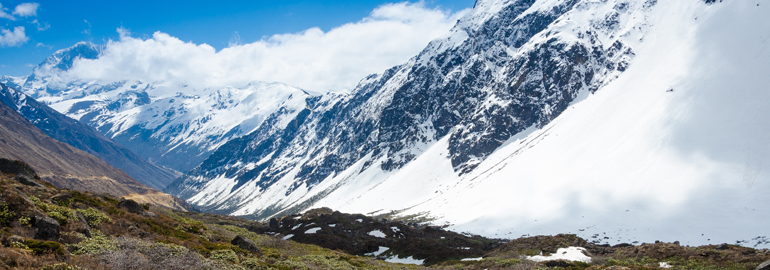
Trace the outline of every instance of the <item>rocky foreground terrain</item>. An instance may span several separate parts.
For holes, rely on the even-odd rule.
[[[31,166],[19,161],[3,160],[0,175],[0,269],[305,269],[661,269],[768,269],[770,251],[725,244],[696,247],[681,246],[677,243],[598,245],[573,235],[539,236],[512,240],[492,239],[457,233],[410,221],[336,212],[327,208],[315,209],[302,214],[272,219],[267,223],[220,215],[174,211],[111,196],[58,188],[40,179]],[[396,263],[392,262],[418,262],[424,265]]]

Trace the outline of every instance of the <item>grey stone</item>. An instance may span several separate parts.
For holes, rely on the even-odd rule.
[[[247,238],[240,235],[238,235],[231,241],[231,245],[232,244],[250,252],[258,254],[262,257],[262,252],[261,250],[254,242]]]
[[[33,179],[26,175],[18,174],[14,179],[22,184],[30,186],[34,186],[39,187],[46,188],[45,186]]]
[[[770,260],[764,262],[755,268],[755,270],[770,270]]]
[[[35,232],[34,238],[40,240],[45,240],[56,241],[60,236],[60,224],[54,219],[50,217],[46,216],[36,216],[34,224]]]
[[[129,212],[136,214],[142,215],[146,212],[144,208],[138,203],[132,200],[123,200],[118,203],[117,207],[125,209]]]
[[[86,237],[91,238],[92,236],[91,232],[91,228],[87,221],[82,213],[78,211],[77,214],[78,219],[80,224],[76,231],[85,235]]]

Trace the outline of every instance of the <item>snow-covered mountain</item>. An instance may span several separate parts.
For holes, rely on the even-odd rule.
[[[311,95],[302,90],[278,83],[255,82],[241,87],[207,88],[163,82],[82,80],[70,76],[67,72],[77,59],[95,59],[100,56],[101,46],[81,42],[72,47],[58,51],[35,68],[32,74],[24,78],[5,77],[6,82],[19,85],[21,90],[35,99],[47,104],[58,111],[93,127],[103,134],[154,163],[182,171],[186,171],[198,165],[215,149],[231,139],[250,133],[270,114],[282,105],[294,111],[305,107],[304,100]]]
[[[264,125],[255,132],[221,148],[180,183],[176,183],[168,190],[206,209],[264,218],[285,211],[301,210],[345,183],[321,191],[319,185],[351,179],[343,173],[357,166],[355,176],[370,171],[395,172],[412,162],[442,139],[447,140],[447,158],[451,161],[453,173],[460,175],[469,173],[512,136],[532,127],[542,127],[561,114],[579,95],[592,93],[613,80],[627,68],[635,55],[632,47],[643,39],[648,22],[645,13],[654,5],[646,3],[635,6],[586,1],[479,1],[475,9],[458,22],[448,35],[432,42],[418,55],[405,64],[365,78],[351,95],[329,95],[310,100],[307,109],[298,115],[291,127]],[[587,16],[598,10],[607,14],[600,16]],[[349,182],[358,186],[368,180]]]
[[[454,229],[498,237],[571,232],[607,243],[661,240],[697,244],[745,240],[765,245],[770,201],[764,194],[770,187],[770,155],[768,111],[770,68],[770,5],[746,1],[564,0],[481,0],[444,38],[438,39],[405,64],[365,78],[352,94],[308,98],[307,107],[297,114],[273,113],[255,132],[223,145],[204,163],[166,189],[207,211],[262,218],[324,206],[349,212],[427,216]]]

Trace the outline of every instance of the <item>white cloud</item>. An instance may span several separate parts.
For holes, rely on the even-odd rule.
[[[11,15],[7,13],[8,9],[3,7],[1,3],[0,6],[0,18],[3,18],[11,20],[15,20],[16,18]]]
[[[23,17],[36,16],[37,14],[37,10],[41,4],[37,3],[22,3],[17,6],[13,12],[13,14]]]
[[[47,23],[41,23],[36,19],[31,22],[30,23],[35,25],[38,31],[44,31],[50,28],[50,25]]]
[[[0,29],[0,46],[4,47],[9,46],[16,46],[25,43],[29,40],[25,33],[25,28],[21,26],[18,26],[12,31],[5,29]]]
[[[132,38],[126,29],[117,29],[121,36],[118,41],[109,41],[101,57],[95,60],[78,60],[70,71],[70,75],[84,79],[163,81],[175,81],[207,87],[226,86],[240,86],[252,81],[278,81],[317,92],[348,90],[354,88],[358,81],[369,74],[381,72],[390,67],[403,63],[416,54],[432,40],[445,34],[465,11],[452,14],[446,11],[426,8],[422,3],[404,3],[380,6],[366,18],[358,22],[346,24],[325,32],[317,28],[311,28],[299,33],[276,35],[250,44],[240,44],[236,34],[230,46],[218,52],[210,45],[185,42],[165,33],[157,32],[149,39]]]

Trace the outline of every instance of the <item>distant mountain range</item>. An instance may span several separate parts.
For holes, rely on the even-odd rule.
[[[80,122],[60,113],[17,90],[0,83],[0,102],[14,110],[37,127],[47,135],[100,158],[110,164],[121,169],[139,181],[153,188],[160,190],[177,177],[178,173],[173,170],[158,166],[148,162],[131,151],[107,138],[94,129]]]
[[[0,157],[12,160],[20,160],[29,164],[42,179],[61,187],[78,190],[112,194],[116,196],[122,196],[134,193],[147,193],[150,188],[132,178],[124,172],[108,164],[95,156],[58,141],[48,136],[28,121],[14,109],[2,102],[0,106]],[[0,83],[1,90],[6,93],[9,87]]]

